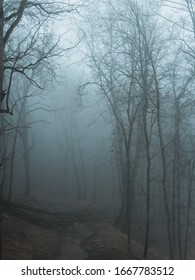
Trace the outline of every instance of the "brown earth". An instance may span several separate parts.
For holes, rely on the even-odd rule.
[[[112,221],[106,217],[102,217],[98,219],[93,218],[89,219],[84,220],[61,226],[54,228],[46,228],[32,223],[12,214],[5,213],[3,219],[3,259],[11,260],[48,259],[80,260],[93,259],[142,259],[143,249],[138,242],[133,242],[132,247],[132,254],[129,253],[127,249],[127,236],[118,229],[112,225]],[[23,200],[22,202],[31,206],[41,208],[41,204],[32,198]],[[151,259],[161,259],[157,254],[150,252],[148,258]],[[78,203],[75,202],[73,208],[79,208]],[[86,207],[86,203],[82,203],[81,207]],[[88,207],[86,211],[90,211],[90,207]]]

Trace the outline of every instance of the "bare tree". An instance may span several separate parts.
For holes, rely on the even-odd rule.
[[[106,99],[114,120],[114,129],[116,133],[115,141],[119,142],[115,145],[120,167],[122,180],[121,197],[122,202],[120,211],[117,220],[121,227],[127,231],[128,235],[128,247],[131,251],[132,222],[135,205],[136,180],[139,168],[140,156],[140,144],[139,133],[134,132],[139,130],[141,122],[139,120],[142,107],[143,99],[138,81],[140,74],[137,74],[139,71],[138,61],[139,57],[139,39],[137,33],[135,9],[139,7],[133,4],[123,7],[123,11],[119,12],[109,3],[106,13],[102,12],[93,16],[93,22],[89,20],[90,29],[86,33],[90,36],[86,36],[86,43],[89,50],[90,65],[94,73],[95,83]],[[99,25],[104,31],[103,36],[100,30]],[[123,14],[124,10],[128,10],[127,14]]]
[[[18,73],[24,76],[34,85],[40,88],[44,88],[44,82],[40,84],[40,80],[31,78],[31,71],[37,67],[37,65],[43,64],[47,65],[47,61],[53,57],[60,54],[62,50],[57,49],[59,39],[57,39],[55,43],[51,38],[51,34],[48,32],[43,32],[50,22],[64,13],[69,13],[76,10],[79,6],[77,4],[73,5],[65,4],[51,0],[52,1],[30,1],[26,0],[16,1],[4,1],[2,0],[0,4],[0,58],[1,56],[0,65],[0,75],[1,109],[1,113],[7,113],[12,114],[12,110],[10,108],[10,102],[9,98],[13,91],[14,93],[14,88],[12,88],[12,81],[15,73]],[[2,102],[5,98],[5,106],[2,108]],[[31,23],[30,33],[27,22]]]
[[[170,258],[174,258],[174,219],[171,212],[178,211],[178,227],[181,225],[180,216],[181,200],[175,201],[175,191],[171,192],[169,179],[170,175],[168,171],[169,159],[168,154],[169,141],[166,137],[167,131],[164,124],[168,121],[167,110],[163,103],[174,99],[167,93],[168,86],[171,82],[168,76],[169,63],[171,60],[171,50],[166,55],[164,50],[169,44],[167,38],[162,35],[161,29],[158,24],[159,19],[154,12],[152,15],[147,6],[141,5],[134,1],[128,4],[124,1],[120,1],[120,7],[114,2],[105,3],[104,9],[101,9],[102,2],[99,7],[98,12],[93,15],[93,20],[89,18],[87,30],[85,33],[86,43],[88,50],[87,58],[94,74],[95,82],[101,93],[106,99],[114,120],[115,141],[118,141],[115,146],[121,173],[122,185],[121,192],[122,206],[117,220],[125,226],[128,233],[128,246],[130,250],[132,230],[132,217],[135,207],[135,189],[140,162],[140,148],[139,141],[141,133],[145,143],[144,152],[145,152],[146,196],[146,227],[144,257],[146,258],[149,244],[151,200],[152,167],[153,163],[152,158],[156,144],[160,146],[160,158],[162,169],[158,175],[162,177],[162,188],[164,199],[164,206],[166,218],[167,233],[170,253]],[[182,81],[181,89],[181,94],[186,93],[187,87],[193,82],[193,74],[185,77]],[[175,128],[177,142],[174,146],[179,151],[180,131],[178,131],[179,125],[177,121]],[[177,160],[177,174],[179,174],[179,169],[181,158],[177,151],[177,159],[174,158],[175,164]],[[179,118],[180,108],[175,109],[175,120]],[[178,184],[177,190],[178,196],[180,188]],[[171,206],[170,198],[171,196],[173,204]],[[182,243],[179,237],[178,245]],[[176,233],[180,233],[179,227]],[[168,132],[171,138],[172,133]],[[174,171],[173,180],[176,174]],[[178,178],[179,183],[180,174]]]
[[[40,89],[44,89],[47,78],[46,76],[40,78],[36,73],[41,66],[46,68],[50,66],[49,61],[52,58],[60,55],[65,50],[59,50],[58,45],[60,39],[53,38],[49,29],[49,24],[61,15],[77,10],[79,5],[73,5],[51,0],[49,1],[41,0],[43,1],[15,0],[10,1],[6,0],[1,0],[0,3],[0,114],[13,114],[14,104],[11,105],[11,96],[16,95],[13,80],[16,74],[20,75],[26,78],[31,84]],[[2,222],[2,212],[0,212],[0,219]],[[32,79],[32,72],[36,72]],[[29,32],[29,22],[31,27]],[[1,222],[0,224],[0,233],[1,231]],[[0,196],[0,203],[2,199]],[[2,247],[0,244],[0,251]],[[2,250],[0,253],[2,256]]]

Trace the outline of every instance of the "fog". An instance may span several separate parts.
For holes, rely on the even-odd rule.
[[[0,156],[0,213],[2,220],[0,231],[5,241],[0,241],[0,258],[12,258],[7,247],[12,237],[5,238],[7,232],[22,225],[22,232],[31,235],[37,243],[41,241],[32,231],[28,232],[28,225],[23,225],[24,221],[37,227],[35,231],[40,233],[47,228],[48,242],[56,253],[51,253],[50,258],[74,259],[81,247],[85,252],[79,257],[85,259],[133,258],[144,259],[194,259],[195,207],[195,161],[194,154],[195,140],[194,117],[195,92],[194,41],[195,28],[194,21],[194,4],[190,1],[115,1],[95,1],[91,0],[67,3],[55,1],[19,5],[19,1],[5,1],[2,7],[3,13],[0,41],[0,54],[3,58],[0,63],[0,114],[1,120],[0,141],[1,145]],[[96,249],[87,246],[95,246],[94,236],[103,236],[109,245],[108,251],[100,253],[97,248],[106,248],[105,244],[98,244]],[[72,254],[67,241],[71,234],[75,245],[74,233],[80,241],[79,250]],[[26,258],[46,258],[46,253],[39,252],[36,245],[32,255],[27,254]],[[54,243],[50,237],[52,226],[56,235]],[[87,237],[83,232],[90,232],[88,241]],[[2,217],[13,219],[12,223]],[[15,16],[21,14],[20,19]]]
[[[102,113],[105,110],[103,102],[97,101],[94,95],[81,98],[78,93],[79,75],[76,69],[70,69],[64,78],[60,86],[55,81],[52,86],[52,90],[42,94],[41,98],[37,97],[33,98],[32,105],[37,103],[37,107],[43,107],[30,114],[30,122],[35,123],[30,126],[29,133],[29,144],[33,145],[30,157],[32,194],[38,197],[41,192],[43,197],[48,196],[55,199],[62,198],[67,199],[76,197],[76,183],[74,166],[70,149],[74,149],[74,155],[81,183],[84,184],[83,179],[86,180],[89,187],[89,199],[92,195],[91,190],[94,186],[94,174],[96,167],[101,175],[101,185],[102,191],[112,191],[112,187],[111,168],[109,164],[111,153],[111,143],[110,139],[111,131],[111,127],[109,123],[109,118],[106,119],[106,112]],[[15,160],[14,181],[18,183],[14,186],[14,190],[22,192],[24,191],[23,187],[25,183],[24,165],[21,150]],[[83,175],[83,167],[86,171]],[[29,102],[29,107],[31,107],[31,102]],[[72,78],[74,74],[74,82]],[[86,178],[82,178],[85,174]]]

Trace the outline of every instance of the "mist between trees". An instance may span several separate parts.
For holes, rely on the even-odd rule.
[[[130,253],[132,249],[132,240],[137,239],[143,246],[143,258],[147,258],[150,247],[154,248],[171,259],[193,259],[195,247],[195,194],[194,190],[195,182],[195,121],[195,59],[194,39],[195,35],[195,4],[193,0],[169,1],[146,1],[124,0],[86,1],[70,4],[54,1],[0,1],[0,97],[1,101],[0,192],[1,201],[7,200],[11,203],[16,195],[34,196],[41,201],[84,200],[97,204],[112,216],[115,225],[127,234],[128,238],[127,246]],[[3,218],[1,205],[1,222]]]

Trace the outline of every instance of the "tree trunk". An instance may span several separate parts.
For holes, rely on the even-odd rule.
[[[3,36],[4,24],[4,20],[3,3],[5,1],[1,0],[0,1],[0,101],[1,101],[2,96],[3,92],[3,88],[4,72],[4,49]],[[0,110],[2,109],[1,104],[2,106],[2,102],[0,102],[0,106]]]
[[[191,161],[193,162],[189,162],[188,180],[188,192],[187,211],[186,224],[185,235],[184,250],[184,254],[183,259],[185,260],[187,259],[188,247],[189,230],[190,226],[190,212],[192,196],[192,191],[193,181],[195,165],[195,160]]]
[[[3,92],[3,88],[4,74],[4,50],[3,35],[4,29],[4,17],[3,2],[5,1],[1,0],[0,1],[0,114],[1,112],[2,104],[1,100]],[[2,137],[2,133],[0,133],[0,137]]]
[[[30,196],[31,194],[31,185],[30,168],[30,152],[32,148],[29,144],[28,134],[27,121],[27,109],[26,111],[27,106],[27,102],[23,102],[25,103],[22,116],[22,122],[24,127],[22,133],[23,152],[24,163],[25,173],[25,187],[24,194]]]
[[[96,163],[95,161],[94,166],[93,178],[94,180],[93,179],[94,183],[92,197],[92,201],[93,203],[97,203],[97,193],[98,189],[97,182],[97,168]]]
[[[150,138],[148,130],[147,120],[148,100],[148,95],[147,91],[144,95],[145,103],[143,107],[143,119],[144,133],[146,148],[146,158],[147,162],[146,179],[146,190],[147,188],[146,197],[146,224],[145,241],[144,252],[143,256],[145,260],[147,257],[149,245],[149,240],[150,224],[150,220],[151,200],[151,161],[150,142]]]
[[[4,70],[4,63],[3,59],[4,55],[3,34],[4,21],[3,4],[4,0],[0,0],[0,112],[2,108],[3,88]],[[2,213],[2,191],[1,189],[0,206],[0,259],[2,259],[2,218],[3,220]],[[1,135],[0,135],[1,138],[3,136]],[[1,187],[2,189],[2,186]]]
[[[155,86],[157,98],[157,117],[158,135],[160,144],[160,148],[162,165],[162,183],[164,199],[165,212],[166,216],[167,232],[168,241],[169,249],[169,253],[170,259],[173,259],[172,241],[171,228],[171,221],[169,203],[168,197],[169,199],[167,184],[167,169],[166,162],[165,147],[164,143],[162,127],[161,120],[161,109],[160,92],[159,88],[157,75],[155,67],[152,60],[151,60],[154,73]]]
[[[77,194],[77,199],[80,200],[82,199],[82,188],[80,178],[79,172],[77,164],[75,155],[74,148],[70,142],[68,142],[70,153],[72,161],[74,171],[76,182],[77,193],[76,196]]]
[[[18,133],[19,128],[18,128],[21,121],[22,116],[25,104],[25,99],[23,99],[21,107],[19,113],[16,127],[13,141],[11,155],[10,171],[9,180],[9,184],[8,197],[8,201],[12,200],[11,199],[13,186],[13,179],[14,163],[15,153],[16,145],[17,141]]]
[[[82,151],[80,139],[77,128],[76,123],[74,124],[75,132],[76,136],[78,145],[78,153],[79,155],[82,172],[82,179],[83,183],[82,190],[82,199],[84,199],[84,201],[87,197],[88,186],[87,179],[85,164],[83,156],[83,152]]]
[[[122,193],[124,194],[121,194],[121,205],[119,213],[115,221],[115,225],[121,229],[122,231],[127,232],[127,204],[126,193]]]

